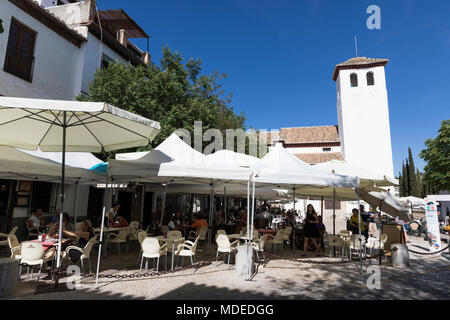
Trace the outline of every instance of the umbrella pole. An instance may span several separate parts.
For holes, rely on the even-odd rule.
[[[224,218],[224,222],[227,223],[228,221],[227,214],[228,216],[228,211],[227,196],[226,187],[224,187],[224,210],[223,214]]]
[[[251,213],[250,226],[247,227],[249,231],[251,227],[249,242],[247,243],[249,244],[248,249],[248,256],[249,260],[248,271],[249,278],[247,279],[250,280],[252,275],[253,259],[253,248],[251,242],[253,239],[253,226],[255,207],[255,181],[253,181],[252,190],[252,209]]]
[[[246,232],[247,244],[248,242],[249,236],[249,232],[250,208],[250,180],[249,178],[247,185],[247,219]]]
[[[209,247],[211,247],[212,237],[212,225],[214,201],[214,186],[211,182],[210,187],[210,196],[209,215],[208,223],[209,227],[208,238],[208,243]]]
[[[357,188],[358,200],[358,219],[359,235],[359,239],[360,245],[359,249],[360,267],[360,273],[362,273],[362,248],[361,229],[361,220],[360,201],[360,189],[359,187]],[[358,184],[359,186],[359,178],[358,180]]]
[[[62,237],[63,227],[64,200],[65,196],[64,190],[65,180],[65,163],[66,141],[67,118],[66,110],[63,113],[63,124],[62,126],[63,130],[62,161],[62,165],[61,188],[61,206],[59,226],[58,243],[57,262],[56,266],[59,271],[61,264]],[[58,283],[58,278],[56,275],[56,286]]]
[[[102,246],[103,241],[104,227],[105,218],[106,204],[107,199],[106,194],[106,192],[108,188],[109,179],[109,175],[107,175],[105,187],[104,200],[104,204],[102,212],[101,229],[99,243],[98,258],[97,263],[96,276],[95,289],[98,289],[98,279],[100,263]]]
[[[77,219],[77,204],[78,200],[79,186],[79,181],[77,181],[76,186],[74,201],[73,211],[74,217],[74,221],[76,227]]]
[[[162,200],[161,216],[160,219],[160,226],[164,225],[163,224],[163,220],[165,215],[166,207],[166,199],[167,195],[168,183],[167,184],[166,182],[165,187]]]
[[[296,239],[295,235],[296,225],[296,189],[294,185],[293,192],[293,211],[294,217],[293,230],[291,234],[293,235],[293,251],[295,251],[295,243]]]
[[[336,191],[337,190],[333,189],[333,235],[336,235],[336,223],[335,225],[336,219]],[[336,249],[337,248],[333,247],[333,257],[336,258]],[[323,201],[323,196],[322,198],[322,203]]]

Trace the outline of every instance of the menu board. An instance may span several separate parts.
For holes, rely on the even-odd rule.
[[[435,196],[428,196],[425,200],[426,203],[425,208],[426,217],[427,225],[427,232],[430,245],[430,252],[436,252],[442,249],[441,242],[439,224],[437,212],[437,204]]]

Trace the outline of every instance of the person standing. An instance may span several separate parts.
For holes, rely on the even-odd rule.
[[[111,227],[112,225],[113,227],[114,219],[117,215],[119,210],[120,210],[120,204],[117,202],[115,202],[114,205],[114,207],[109,210],[107,225],[107,226]]]
[[[320,234],[316,226],[319,222],[318,216],[313,206],[314,205],[309,204],[307,208],[307,212],[304,229],[303,228],[304,238],[304,251],[302,256],[305,257],[309,242],[311,240],[315,249],[316,256],[320,256],[317,241],[320,237]]]

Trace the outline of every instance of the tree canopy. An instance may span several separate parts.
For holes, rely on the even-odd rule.
[[[426,165],[424,169],[424,180],[436,191],[446,191],[450,190],[450,120],[445,120],[441,122],[441,127],[436,138],[425,140],[426,149],[420,153],[420,157],[426,161]]]
[[[202,73],[202,63],[200,59],[190,59],[186,61],[180,53],[173,51],[168,47],[163,47],[162,52],[163,56],[158,64],[136,66],[111,63],[104,70],[98,69],[94,78],[89,85],[89,96],[81,95],[77,99],[88,101],[103,101],[161,123],[161,132],[156,138],[151,145],[143,149],[147,150],[159,144],[177,129],[187,129],[193,137],[194,121],[202,121],[203,131],[212,128],[218,129],[224,134],[226,129],[245,129],[245,118],[243,114],[236,114],[230,105],[232,95],[224,93],[219,82],[227,77],[223,74],[217,72],[207,75]]]

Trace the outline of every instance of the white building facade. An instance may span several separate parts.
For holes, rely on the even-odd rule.
[[[134,46],[128,39],[135,37],[149,37],[123,10],[98,11],[100,21],[97,17],[96,0],[79,1],[73,0],[0,0],[0,17],[4,31],[0,36],[0,96],[69,100],[74,100],[81,94],[88,94],[88,85],[99,68],[105,68],[110,61],[119,63],[136,65],[150,63],[150,55]],[[42,182],[34,182],[30,185],[22,181],[0,180],[0,232],[8,232],[13,225],[19,226],[18,236],[23,239],[26,234],[25,222],[28,218],[32,209],[38,207],[43,208],[46,215],[52,215],[59,205],[59,185]],[[76,215],[83,218],[89,212],[91,186],[82,185],[78,187],[73,185],[66,185],[66,196],[67,210],[70,215],[75,215],[71,207],[76,207]],[[16,194],[25,192],[21,188],[27,188],[30,198],[27,206],[16,201]],[[111,20],[117,21],[118,16],[121,20],[111,28]],[[97,192],[95,198],[102,201]]]

